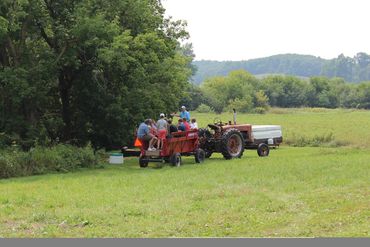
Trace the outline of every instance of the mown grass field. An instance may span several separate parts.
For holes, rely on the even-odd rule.
[[[217,154],[201,165],[196,165],[192,157],[185,158],[183,167],[178,168],[166,167],[158,168],[155,164],[146,169],[139,169],[136,159],[126,159],[123,166],[107,165],[105,169],[88,170],[67,174],[56,174],[4,180],[0,180],[0,237],[270,237],[339,237],[370,236],[370,111],[324,110],[275,110],[275,113],[263,115],[238,115],[238,121],[259,124],[281,124],[284,128],[284,136],[288,139],[294,135],[311,136],[325,134],[326,130],[331,131],[335,137],[349,145],[335,148],[323,147],[292,147],[284,146],[271,152],[268,158],[259,158],[255,151],[247,151],[242,159],[227,161]],[[209,114],[194,114],[201,126],[208,122],[212,122],[216,116]],[[232,118],[231,114],[223,114],[220,118],[227,120]]]

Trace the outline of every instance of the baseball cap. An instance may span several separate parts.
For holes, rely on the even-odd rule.
[[[162,113],[161,112],[160,117],[165,117],[165,115],[166,114]]]
[[[186,107],[184,106],[180,107],[183,109],[186,109]]]

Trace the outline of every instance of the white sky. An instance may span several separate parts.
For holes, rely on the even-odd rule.
[[[347,56],[353,56],[358,52],[365,52],[370,53],[370,0],[365,0],[161,0],[167,11],[167,15],[176,19],[182,19],[188,21],[188,27],[196,56],[196,60],[204,59],[217,60],[244,60],[286,53],[308,54],[332,59],[342,53]]]

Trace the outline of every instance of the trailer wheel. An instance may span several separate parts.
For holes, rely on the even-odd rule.
[[[195,162],[199,164],[199,163],[203,163],[206,157],[206,154],[204,150],[199,148],[199,150],[198,148],[195,152]]]
[[[148,167],[148,163],[150,162],[147,161],[145,156],[143,156],[139,158],[139,164],[141,168],[145,168]]]
[[[232,128],[225,131],[222,137],[221,148],[221,152],[223,155],[225,159],[241,158],[243,154],[244,150],[244,139],[240,131],[234,128]]]
[[[173,154],[170,158],[170,162],[173,166],[180,167],[181,165],[181,155],[180,153],[177,153]]]
[[[263,143],[259,144],[259,145],[257,149],[257,152],[260,157],[267,157],[269,155],[270,149],[268,145],[264,143]]]

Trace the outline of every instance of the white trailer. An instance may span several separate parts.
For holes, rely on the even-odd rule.
[[[257,152],[260,157],[267,156],[269,155],[270,148],[275,148],[279,146],[282,142],[283,140],[282,134],[282,130],[281,126],[277,125],[252,125],[252,129],[251,138],[250,140],[246,142],[245,149],[257,149]]]
[[[270,146],[279,146],[282,142],[282,130],[281,126],[277,125],[252,125],[252,137],[254,141],[255,144],[263,143],[267,144]]]

